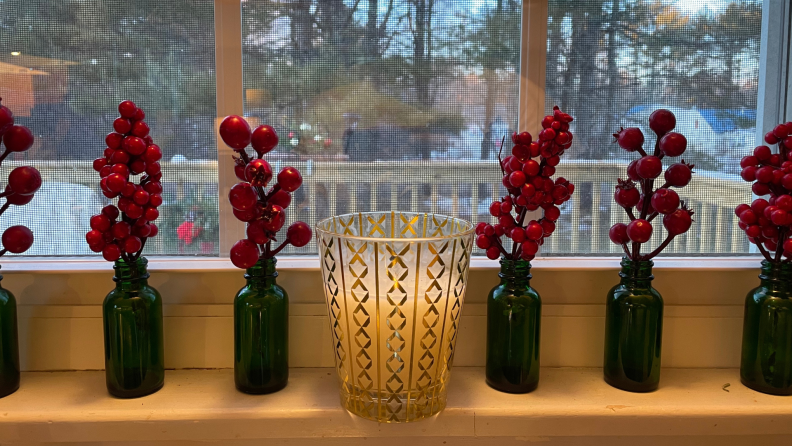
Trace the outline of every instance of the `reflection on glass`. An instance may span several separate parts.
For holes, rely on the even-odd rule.
[[[363,2],[348,0],[278,2],[253,0],[243,2],[245,113],[249,118],[273,125],[280,134],[280,145],[272,154],[275,169],[291,164],[301,169],[306,181],[287,211],[311,224],[325,217],[352,212],[399,210],[447,213],[467,219],[478,219],[491,199],[498,167],[495,161],[502,137],[516,128],[519,72],[521,1],[509,0],[466,2],[442,0],[371,0]],[[290,252],[310,254],[316,251],[313,244]]]
[[[164,151],[164,203],[159,223],[161,237],[146,247],[147,254],[218,254],[218,218],[215,128],[215,95],[213,3],[195,0],[155,1],[87,0],[5,0],[0,8],[0,98],[15,114],[16,122],[30,127],[37,141],[29,152],[14,154],[1,176],[24,160],[38,167],[45,179],[44,185],[25,209],[10,208],[2,225],[26,224],[36,234],[36,242],[26,255],[92,255],[84,241],[90,216],[99,212],[106,199],[99,193],[97,173],[92,170],[90,162],[104,150],[104,136],[111,131],[119,101],[129,98],[145,109],[153,138]]]
[[[344,0],[279,2],[254,0],[243,2],[245,115],[274,125],[281,135],[279,166],[296,163],[306,168],[306,185],[289,211],[309,222],[346,212],[398,209],[449,213],[475,221],[490,220],[486,208],[495,197],[502,195],[496,159],[501,139],[515,129],[517,120],[522,2],[511,0],[460,1],[440,0]],[[620,254],[608,241],[606,229],[619,214],[611,206],[612,187],[630,159],[611,142],[618,127],[644,124],[651,109],[670,108],[678,118],[678,128],[690,141],[685,160],[698,165],[699,177],[686,191],[700,223],[697,231],[677,239],[667,253],[745,253],[748,243],[738,234],[731,209],[751,192],[731,168],[754,141],[762,2],[725,0],[549,0],[545,108],[558,104],[575,116],[576,142],[558,173],[575,181],[580,193],[561,210],[570,216],[560,219],[559,232],[542,250],[549,254]],[[308,246],[295,252],[312,253],[314,247]]]

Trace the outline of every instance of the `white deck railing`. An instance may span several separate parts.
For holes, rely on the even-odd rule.
[[[436,163],[419,161],[357,162],[328,161],[324,162],[288,162],[277,161],[272,164],[275,171],[287,164],[297,167],[303,173],[304,185],[288,210],[290,220],[300,218],[312,224],[323,218],[341,213],[396,209],[443,213],[477,221],[488,219],[487,208],[494,196],[503,194],[497,162],[465,161]],[[621,249],[608,241],[608,228],[617,221],[627,221],[626,215],[613,201],[612,195],[617,178],[626,176],[626,164],[621,161],[566,161],[559,166],[557,173],[577,185],[572,199],[563,206],[557,233],[552,236],[541,250],[545,254],[619,253]],[[747,239],[737,226],[733,211],[734,207],[751,199],[750,186],[738,178],[714,173],[697,172],[689,186],[679,191],[681,196],[695,211],[694,226],[688,234],[676,238],[665,252],[680,254],[738,254],[748,252]],[[176,188],[170,187],[171,200],[179,199],[187,187],[198,187],[197,194],[214,192],[217,179],[217,163],[213,161],[192,161],[180,163],[163,163],[164,182],[176,183]],[[97,176],[89,162],[67,161],[38,161],[25,163],[13,161],[5,163],[0,170],[3,179],[17,165],[28,164],[37,167],[45,180],[83,184],[98,191]],[[661,220],[657,218],[651,246],[657,246],[664,236]],[[314,253],[313,247],[309,246],[299,252]]]

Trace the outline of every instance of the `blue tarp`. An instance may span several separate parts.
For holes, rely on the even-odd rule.
[[[694,109],[706,120],[715,133],[723,133],[743,128],[749,128],[754,127],[757,115],[756,110],[748,109]],[[638,105],[633,107],[627,112],[627,116],[661,107],[649,105]],[[746,120],[751,121],[751,125],[738,125],[738,120]]]
[[[716,133],[722,133],[746,127],[736,124],[735,120],[749,120],[755,124],[757,114],[756,110],[744,109],[702,109],[698,111]]]

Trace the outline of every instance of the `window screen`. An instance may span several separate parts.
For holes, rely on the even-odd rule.
[[[360,211],[402,209],[448,213],[477,221],[490,220],[486,209],[495,196],[503,195],[496,158],[501,138],[514,130],[517,121],[521,1],[370,0],[364,1],[304,1],[283,2],[253,1],[243,2],[245,111],[251,119],[276,126],[282,141],[272,158],[276,168],[290,164],[302,169],[306,185],[296,196],[289,217],[313,223],[329,215]],[[541,251],[547,255],[620,254],[619,248],[608,241],[607,230],[613,223],[627,219],[611,200],[617,177],[624,177],[629,157],[614,144],[611,134],[622,126],[641,126],[653,145],[647,119],[652,109],[672,109],[689,144],[684,160],[696,164],[696,181],[680,192],[696,212],[694,230],[675,239],[666,254],[746,254],[748,242],[733,222],[733,206],[750,198],[750,188],[737,177],[737,161],[754,143],[762,2],[718,0],[653,1],[619,0],[551,0],[549,4],[546,67],[546,110],[557,104],[576,117],[573,129],[577,139],[558,172],[578,185],[573,199],[563,206],[558,230]],[[312,254],[313,245],[293,252]],[[662,231],[656,231],[655,244],[659,244]]]
[[[615,0],[551,0],[549,4],[546,85],[546,105],[549,110],[556,103],[576,118],[573,129],[576,141],[563,164],[562,174],[576,183],[577,187],[560,220],[562,232],[542,248],[545,254],[619,254],[622,250],[608,240],[608,228],[615,222],[628,222],[624,211],[613,202],[613,193],[617,177],[626,178],[626,164],[635,157],[618,148],[611,134],[622,127],[641,127],[651,149],[655,143],[654,135],[648,127],[648,116],[655,108],[667,108],[677,116],[677,131],[687,136],[688,148],[682,159],[696,165],[693,183],[679,191],[681,197],[693,206],[695,223],[689,232],[676,238],[664,254],[748,254],[748,240],[736,225],[733,210],[737,203],[751,202],[750,185],[739,178],[739,159],[754,148],[756,137],[756,113],[761,21],[761,1],[701,0],[655,1]],[[657,230],[650,245],[655,248],[662,240],[666,231]]]
[[[514,129],[517,122],[521,2],[512,0],[459,1],[441,0],[296,0],[291,2],[252,0],[243,3],[245,114],[252,122],[273,124],[280,136],[280,145],[266,157],[277,170],[288,164],[300,168],[305,181],[287,211],[289,220],[301,219],[311,224],[330,215],[379,210],[412,210],[450,214],[475,221],[486,217],[486,210],[500,181],[495,160],[502,137]],[[315,254],[314,243],[292,253]]]
[[[91,161],[104,151],[104,136],[111,131],[120,100],[129,99],[145,110],[155,143],[163,149],[164,203],[160,210],[159,235],[146,245],[146,254],[218,254],[218,209],[215,130],[215,99],[213,2],[196,0],[136,1],[105,0],[1,0],[0,5],[0,98],[15,113],[16,123],[29,127],[36,136],[36,144],[27,152],[10,157],[2,164],[3,179],[16,164],[35,164],[43,174],[44,185],[29,205],[19,208],[12,207],[0,220],[2,227],[23,223],[33,230],[36,241],[27,255],[72,255],[91,254],[85,242],[90,216],[97,213],[107,201],[98,188],[98,175],[91,167]]]

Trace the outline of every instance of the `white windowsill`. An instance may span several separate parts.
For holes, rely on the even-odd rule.
[[[100,258],[92,257],[53,257],[31,258],[3,258],[1,272],[70,273],[80,273],[112,271],[112,264]],[[761,261],[760,256],[748,256],[744,257],[662,257],[654,259],[655,269],[676,270],[690,269],[724,271],[758,269]],[[190,257],[149,256],[149,269],[155,271],[187,272],[192,271],[218,272],[239,270],[227,258],[209,257]],[[532,262],[533,269],[564,270],[611,270],[619,268],[620,257],[539,257]],[[278,270],[294,270],[319,271],[319,261],[317,256],[283,256],[278,258]],[[476,270],[499,269],[499,262],[481,257],[474,257],[471,262],[471,269]]]
[[[648,436],[689,436],[701,439],[710,436],[792,435],[792,406],[786,398],[757,393],[741,385],[737,369],[663,369],[660,390],[642,394],[625,392],[606,385],[600,368],[542,368],[539,389],[526,395],[514,395],[496,392],[485,384],[483,368],[455,367],[451,372],[447,408],[436,417],[408,424],[380,424],[349,414],[339,404],[336,373],[333,368],[291,369],[288,387],[271,395],[245,395],[234,390],[233,370],[168,370],[163,390],[144,398],[125,400],[111,398],[106,392],[103,371],[23,373],[21,390],[0,400],[0,438],[12,442],[43,442],[55,439],[62,442],[163,441],[221,441],[288,438],[294,439],[324,439],[397,438],[446,437],[449,445],[466,438],[508,441],[510,437],[579,437],[578,444],[590,444],[598,437],[621,436],[636,439]]]

